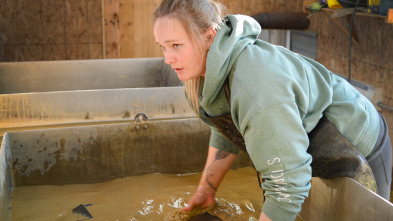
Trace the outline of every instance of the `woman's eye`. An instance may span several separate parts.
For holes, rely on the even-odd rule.
[[[176,48],[180,47],[180,44],[173,44],[173,47]]]

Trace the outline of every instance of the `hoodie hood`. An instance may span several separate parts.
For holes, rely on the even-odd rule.
[[[237,58],[246,46],[254,43],[262,30],[258,22],[249,16],[239,15],[229,15],[224,18],[224,22],[217,31],[217,33],[211,45],[207,56],[205,81],[202,95],[203,99],[200,105],[205,106],[212,104],[219,96],[225,81],[234,65]]]

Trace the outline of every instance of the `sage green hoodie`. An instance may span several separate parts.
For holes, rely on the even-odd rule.
[[[200,107],[201,119],[207,123],[206,116],[214,117],[230,113],[237,128],[244,137],[248,153],[256,168],[265,180],[263,184],[266,198],[263,208],[264,213],[273,220],[294,220],[308,194],[310,187],[312,158],[307,152],[309,142],[307,134],[315,127],[320,119],[324,115],[355,145],[364,156],[368,155],[375,144],[379,130],[379,116],[373,105],[344,79],[334,74],[312,59],[291,52],[282,47],[276,46],[257,39],[261,31],[260,25],[251,17],[239,15],[230,15],[225,18],[226,22],[220,27],[207,55],[206,74],[200,101]],[[212,126],[210,146],[233,153],[239,153],[238,149],[234,146]],[[231,95],[230,108],[226,100],[223,86],[226,78],[229,78]]]

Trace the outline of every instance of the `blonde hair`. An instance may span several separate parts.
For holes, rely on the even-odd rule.
[[[152,16],[154,22],[161,17],[168,16],[178,19],[180,21],[189,37],[202,47],[203,41],[203,33],[210,28],[218,29],[223,20],[223,16],[224,6],[221,4],[213,0],[163,0]],[[184,82],[184,87],[186,95],[190,102],[195,112],[199,114],[199,96],[201,88],[203,85],[204,77],[198,77]]]

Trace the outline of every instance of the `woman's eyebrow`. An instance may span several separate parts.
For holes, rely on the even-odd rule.
[[[176,39],[172,39],[174,40],[165,40],[164,43],[168,43],[180,41]]]

